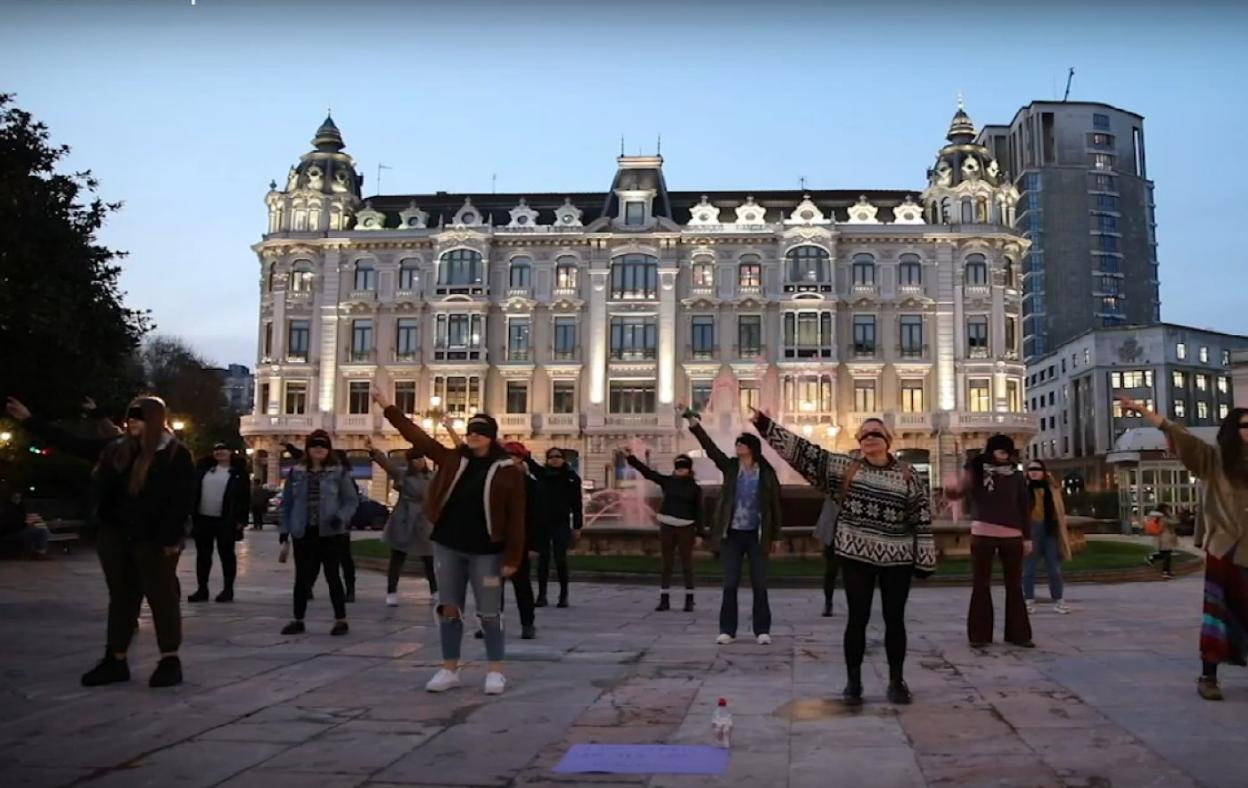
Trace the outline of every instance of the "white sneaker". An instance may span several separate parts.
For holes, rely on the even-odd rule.
[[[425,688],[428,692],[437,693],[446,691],[461,686],[460,675],[458,670],[453,671],[442,668],[428,681]]]
[[[769,634],[763,633],[765,634],[758,634],[756,640],[759,645],[771,645],[772,640]]]
[[[506,684],[505,676],[501,673],[497,672],[488,672],[484,684],[484,693],[487,695],[501,695],[504,691]]]
[[[398,607],[398,598],[397,593],[387,593],[385,600],[386,606],[391,607]]]
[[[1031,615],[1035,614],[1036,610],[1036,606],[1034,600],[1025,600],[1025,605],[1027,613]]]
[[[727,645],[733,643],[735,639],[733,636],[725,633],[726,634],[720,634],[716,639],[716,643],[719,645]]]
[[[1066,604],[1063,600],[1059,600],[1055,602],[1054,609],[1056,613],[1063,614],[1067,614],[1071,613],[1071,610]]]

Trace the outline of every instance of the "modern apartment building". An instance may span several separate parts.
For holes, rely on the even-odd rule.
[[[686,401],[707,412],[706,423],[730,440],[748,406],[763,408],[829,447],[849,450],[858,423],[883,414],[899,433],[898,449],[937,472],[1001,430],[1026,443],[1035,423],[1024,411],[1020,266],[1028,244],[1014,229],[1016,193],[960,108],[921,190],[675,191],[668,188],[660,156],[619,156],[609,188],[587,193],[360,195],[362,180],[334,122],[327,119],[283,186],[268,191],[268,230],[254,247],[260,266],[256,413],[243,420],[243,434],[275,479],[280,445],[321,427],[333,432],[336,446],[358,449],[370,435],[378,446],[397,448],[403,444],[369,402],[369,385],[381,386],[404,411],[430,424],[440,412],[463,418],[481,409],[497,415],[505,435],[526,441],[537,453],[554,444],[579,451],[582,476],[600,485],[614,483],[620,442],[641,437],[659,463],[695,446],[678,425],[674,405]]]
[[[1235,387],[1232,378],[1232,356],[1248,349],[1248,336],[1225,334],[1172,324],[1091,330],[1027,364],[1028,411],[1039,419],[1039,428],[1029,448],[1030,456],[1042,459],[1059,475],[1078,474],[1089,490],[1110,489],[1113,474],[1104,460],[1126,430],[1144,426],[1139,418],[1121,411],[1113,397],[1121,393],[1146,402],[1169,418],[1196,427],[1216,427],[1235,404]]]
[[[1026,359],[1044,356],[1076,336],[1095,328],[1160,323],[1159,285],[1153,183],[1148,177],[1142,116],[1104,104],[1092,102],[1034,102],[1018,111],[1009,125],[986,125],[977,140],[990,149],[1001,167],[1012,176],[1021,196],[1014,227],[1031,242],[1024,259],[1023,349]]]

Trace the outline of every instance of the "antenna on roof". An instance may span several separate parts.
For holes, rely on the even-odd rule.
[[[1075,71],[1074,67],[1069,67],[1068,76],[1064,95],[1062,101],[1065,102],[1068,100]]]
[[[496,193],[496,183],[497,177],[496,173],[491,173],[491,193]]]
[[[620,156],[625,156],[625,138],[623,134],[621,134],[620,139]]]
[[[379,162],[377,168],[376,190],[377,194],[381,195],[381,174],[383,170],[389,170],[394,168]]]
[[[657,137],[656,148],[656,155],[661,155],[661,133],[658,133]]]
[[[804,191],[806,188],[806,182],[807,180],[805,175],[799,177],[799,188]]]

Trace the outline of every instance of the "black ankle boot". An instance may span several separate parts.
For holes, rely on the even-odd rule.
[[[149,686],[153,688],[162,688],[175,686],[181,684],[183,680],[182,667],[178,656],[168,656],[160,659],[156,668],[149,680]]]
[[[863,688],[861,680],[861,668],[851,668],[847,670],[848,678],[846,686],[843,692],[843,701],[845,705],[855,707],[863,705]]]
[[[81,682],[84,687],[93,687],[129,681],[130,675],[128,664],[125,660],[118,660],[110,653],[98,662],[96,666],[81,677]]]
[[[545,591],[540,591],[538,597],[535,602],[535,607],[539,607],[539,608],[548,606],[548,601],[547,596]]]
[[[210,597],[209,590],[205,587],[200,587],[197,591],[188,597],[187,600],[190,603],[195,603],[206,602]]]
[[[215,597],[216,602],[221,603],[234,602],[234,593],[232,588],[228,587]]]
[[[825,603],[823,608],[822,617],[833,617],[833,603],[831,599],[826,599]]]
[[[569,606],[568,596],[567,596],[566,592],[561,594],[556,606],[559,608],[568,608]]]
[[[348,585],[345,591],[345,602],[350,603],[355,603],[356,600],[355,589],[354,585]]]
[[[670,602],[670,597],[669,593],[661,593],[659,605],[654,609],[658,612],[668,611],[671,609]]]
[[[900,678],[895,678],[890,681],[887,691],[887,695],[889,702],[895,705],[909,705],[912,701],[912,695],[905,682]]]
[[[683,608],[684,612],[693,612],[695,608],[694,607],[694,595],[691,593],[687,593],[685,596],[685,600]]]

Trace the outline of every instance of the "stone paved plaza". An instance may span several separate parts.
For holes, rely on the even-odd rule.
[[[1030,652],[999,646],[978,654],[965,645],[963,624],[968,588],[916,588],[909,610],[913,706],[896,710],[883,699],[885,669],[878,616],[871,630],[866,708],[849,714],[834,701],[844,681],[840,642],[844,606],[832,621],[818,618],[818,591],[781,590],[773,594],[775,644],[715,647],[717,594],[704,589],[697,614],[652,612],[656,593],[643,587],[574,584],[572,609],[540,609],[537,641],[510,641],[508,693],[490,699],[481,694],[483,648],[467,639],[466,687],[435,697],[422,689],[439,660],[437,634],[422,580],[407,578],[403,607],[383,607],[384,578],[362,571],[348,638],[329,638],[330,614],[323,581],[309,613],[309,635],[287,638],[277,632],[289,618],[291,566],[276,563],[276,534],[251,532],[241,548],[239,602],[185,607],[185,686],[171,691],[150,691],[145,684],[156,657],[147,611],[131,661],[135,677],[131,684],[86,691],[77,678],[101,654],[106,594],[94,556],[86,549],[48,563],[0,562],[3,692],[0,704],[0,784],[7,786],[242,786],[330,788],[364,785],[908,786],[912,785],[1107,786],[1247,785],[1248,673],[1228,670],[1224,704],[1201,702],[1194,690],[1200,581],[1071,587],[1067,595],[1076,613],[1065,618],[1043,609],[1034,622],[1039,649]],[[714,703],[726,697],[736,718],[731,766],[726,778],[559,776],[550,771],[572,743],[706,743]],[[184,590],[193,583],[193,555],[181,560]],[[519,632],[509,591],[508,630]]]

